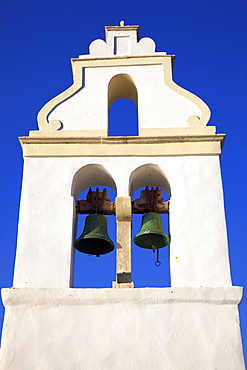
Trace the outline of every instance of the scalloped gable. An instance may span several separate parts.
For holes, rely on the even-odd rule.
[[[150,38],[145,37],[139,40],[139,26],[124,26],[124,22],[120,21],[121,26],[105,26],[105,34],[106,42],[100,39],[94,40],[89,47],[90,55],[80,55],[79,58],[90,57],[117,56],[124,55],[166,55],[166,52],[160,52],[162,53],[155,52],[155,42]]]
[[[75,136],[107,137],[108,133],[108,111],[111,104],[110,96],[110,83],[114,77],[121,76],[114,85],[114,94],[133,100],[130,91],[137,90],[135,102],[138,107],[138,116],[139,136],[148,136],[167,135],[167,130],[180,129],[192,134],[206,126],[210,117],[210,111],[207,105],[198,97],[174,83],[172,79],[172,67],[174,56],[155,52],[155,43],[151,38],[144,38],[139,41],[138,34],[139,26],[124,26],[122,21],[120,26],[105,26],[106,36],[106,42],[102,40],[95,40],[89,46],[90,54],[86,55],[80,55],[79,58],[72,59],[72,66],[74,82],[72,86],[46,104],[39,113],[38,122],[41,135],[56,136],[62,135]],[[124,83],[127,79],[129,88],[123,90]],[[212,128],[208,128],[204,133],[208,132],[212,133]]]

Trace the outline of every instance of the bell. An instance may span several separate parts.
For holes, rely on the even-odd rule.
[[[108,235],[107,228],[107,219],[103,215],[99,214],[92,214],[87,216],[85,222],[84,229],[82,234],[75,242],[75,248],[79,251],[87,254],[99,256],[110,252],[114,250],[114,244]]]
[[[134,240],[135,244],[143,248],[152,249],[156,249],[161,248],[169,244],[170,242],[168,235],[165,234],[162,228],[162,221],[161,216],[157,213],[153,212],[145,213],[142,219],[142,226],[140,232],[135,236]]]

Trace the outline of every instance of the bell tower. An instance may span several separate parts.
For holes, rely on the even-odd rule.
[[[238,306],[242,298],[242,287],[232,286],[229,261],[221,173],[219,159],[225,135],[216,133],[216,127],[206,125],[210,118],[210,109],[200,98],[174,83],[172,76],[174,55],[155,51],[155,42],[149,38],[139,39],[139,26],[125,26],[122,21],[119,26],[105,27],[105,40],[95,40],[90,45],[88,54],[72,59],[73,83],[68,89],[48,102],[38,114],[39,130],[30,132],[28,137],[20,137],[24,160],[24,165],[13,288],[2,290],[5,313],[2,341],[1,358],[3,369],[124,369],[244,369],[242,345],[239,323]],[[132,276],[132,216],[135,212],[143,215],[142,229],[135,237],[135,243],[141,247],[157,250],[170,244],[170,270],[171,288],[135,288]],[[82,252],[98,255],[116,250],[116,278],[111,288],[91,289],[73,289],[73,264],[75,247]],[[109,108],[115,101],[122,98],[133,100],[138,110],[138,136],[108,136]],[[117,231],[116,241],[109,238],[104,219],[107,214],[114,215]],[[81,213],[87,214],[89,222],[80,238],[75,235],[77,219]],[[160,224],[160,216],[163,212],[169,214],[169,230],[163,230]],[[102,187],[109,187],[117,193],[116,199],[111,199]],[[86,199],[78,200],[79,194],[88,188]],[[162,190],[169,196],[168,202],[162,199]],[[140,198],[134,199],[133,195],[139,188]]]

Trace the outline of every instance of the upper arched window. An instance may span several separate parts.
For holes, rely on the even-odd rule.
[[[139,132],[138,127],[138,99],[137,90],[133,80],[131,76],[126,74],[120,74],[115,76],[110,80],[108,88],[108,136],[137,136]]]

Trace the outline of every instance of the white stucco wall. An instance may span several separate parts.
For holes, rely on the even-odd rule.
[[[119,74],[127,74],[131,76],[136,86],[138,95],[138,116],[139,130],[152,127],[156,128],[189,127],[187,120],[190,116],[196,116],[201,117],[201,112],[195,103],[178,94],[164,83],[164,74],[163,65],[126,66],[85,68],[84,73],[83,88],[55,108],[48,117],[48,121],[59,120],[63,123],[63,130],[108,130],[108,85],[112,77]]]
[[[3,345],[1,350],[2,362],[2,369],[9,370],[50,369],[55,370],[87,370],[112,369],[121,370],[125,369],[162,370],[211,370],[215,369],[234,370],[244,370],[244,365],[237,306],[242,296],[242,288],[238,287],[228,288],[188,288],[104,289],[3,289],[3,298],[6,308],[6,312],[3,335]]]
[[[70,273],[72,269],[73,241],[73,220],[75,212],[74,200],[72,192],[74,175],[83,167],[91,163],[102,165],[113,178],[107,184],[105,179],[101,184],[96,175],[91,181],[85,177],[80,179],[80,191],[89,186],[98,185],[110,185],[115,183],[118,197],[128,196],[129,192],[131,175],[137,168],[148,163],[158,165],[161,171],[167,179],[171,189],[170,218],[171,248],[171,286],[227,286],[231,285],[221,177],[218,156],[183,156],[179,157],[106,157],[90,158],[86,157],[68,158],[25,158],[24,174],[21,201],[14,283],[14,287],[47,287],[68,288],[70,284]],[[150,185],[158,185],[154,176],[149,176],[150,168],[144,166],[140,174],[142,186]]]

